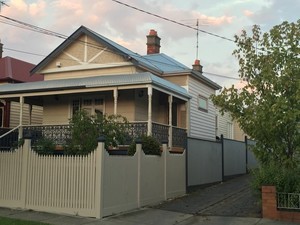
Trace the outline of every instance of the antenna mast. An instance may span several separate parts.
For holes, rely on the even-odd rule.
[[[9,5],[7,5],[4,1],[0,1],[0,11],[1,13],[1,8],[2,6],[6,6],[9,7]]]
[[[197,19],[196,24],[197,31],[197,35],[196,50],[196,59],[198,59],[199,44],[199,19]]]

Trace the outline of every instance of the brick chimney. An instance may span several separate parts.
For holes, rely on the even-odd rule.
[[[200,60],[198,59],[196,59],[194,63],[195,64],[191,66],[193,66],[193,70],[197,71],[201,73],[202,73],[203,66],[200,64]]]
[[[1,39],[0,42],[0,58],[2,58],[3,48],[3,44],[1,43]]]
[[[160,53],[160,40],[161,40],[158,36],[156,31],[152,29],[151,29],[149,33],[149,35],[147,35],[147,54],[153,54]]]

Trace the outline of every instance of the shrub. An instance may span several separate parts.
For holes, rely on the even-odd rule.
[[[142,143],[142,149],[146,155],[161,155],[160,144],[154,137],[150,136],[143,136],[141,137]],[[136,151],[136,143],[134,142],[129,146],[128,155],[134,155]]]
[[[292,192],[300,193],[300,169],[298,168],[290,168],[288,169],[277,164],[273,163],[269,163],[269,164],[262,165],[262,166],[252,171],[253,177],[251,185],[254,190],[259,193],[261,189],[261,186],[266,185],[272,185],[276,186],[276,190],[279,192],[294,193]]]
[[[85,155],[96,149],[97,145],[97,138],[100,136],[105,136],[105,148],[107,149],[109,146],[116,147],[121,144],[124,144],[127,136],[128,122],[126,118],[120,115],[105,115],[89,116],[86,111],[82,110],[76,113],[70,121],[70,127],[71,139],[67,141],[66,147],[64,145],[65,154],[72,155]]]
[[[92,117],[89,116],[86,111],[82,110],[81,111],[77,111],[70,120],[69,124],[70,124],[71,137],[72,137],[69,141],[68,139],[66,146],[64,146],[65,154],[70,155],[85,155],[92,151],[96,149],[97,145],[97,138],[99,135],[97,129],[97,127],[94,122]]]
[[[42,139],[37,140],[33,146],[32,145],[32,149],[36,152],[41,155],[52,155],[55,149],[55,143],[51,140],[46,138],[42,138]]]
[[[95,119],[95,124],[96,124],[99,136],[102,135],[105,137],[105,148],[112,147],[116,147],[119,145],[124,145],[128,137],[127,133],[129,125],[128,120],[124,117],[120,115],[98,115]]]

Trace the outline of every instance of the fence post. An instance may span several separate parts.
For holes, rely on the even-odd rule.
[[[103,188],[104,164],[105,144],[104,146],[105,139],[103,136],[98,138],[98,145],[96,151],[96,169],[95,178],[96,186],[95,192],[96,204],[95,202],[96,210],[96,218],[101,219],[103,214]]]
[[[137,172],[137,205],[139,209],[141,206],[141,201],[140,197],[141,193],[141,162],[142,146],[142,141],[141,139],[137,139],[136,142],[136,149],[137,159],[138,160],[137,165],[138,165]]]
[[[167,162],[168,161],[167,158],[168,156],[167,151],[167,147],[168,141],[163,141],[162,144],[162,148],[163,150],[162,154],[164,166],[164,200],[167,200],[167,165],[168,167]]]
[[[25,209],[26,207],[26,197],[27,189],[28,171],[28,166],[29,152],[31,149],[31,137],[30,135],[26,135],[25,137],[24,135],[24,143],[22,149],[22,160],[21,185],[21,208]]]
[[[222,162],[222,182],[224,182],[225,178],[223,177],[225,177],[224,173],[225,175],[224,169],[225,171],[224,158],[224,137],[222,133],[221,136],[221,148]]]

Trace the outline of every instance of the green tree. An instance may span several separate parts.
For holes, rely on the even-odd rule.
[[[300,48],[300,20],[294,23],[283,22],[282,24],[275,26],[268,32],[262,33],[259,26],[255,25],[252,30],[252,34],[248,35],[246,31],[242,31],[241,36],[235,35],[235,41],[238,48],[232,53],[238,60],[240,68],[239,73],[240,78],[245,81],[245,86],[241,88],[233,86],[229,88],[224,88],[219,95],[212,96],[213,103],[220,107],[222,112],[228,111],[247,134],[257,142],[254,152],[262,164],[267,164],[272,162],[284,167],[295,167],[299,161],[300,153]]]
[[[64,149],[66,154],[73,155],[83,155],[87,154],[96,149],[98,143],[97,140],[99,136],[105,136],[105,147],[108,148],[109,146],[116,147],[121,144],[124,144],[128,136],[127,133],[129,124],[126,118],[120,115],[105,115],[89,116],[86,111],[82,110],[76,112],[69,122],[70,128],[71,137],[68,141]]]

